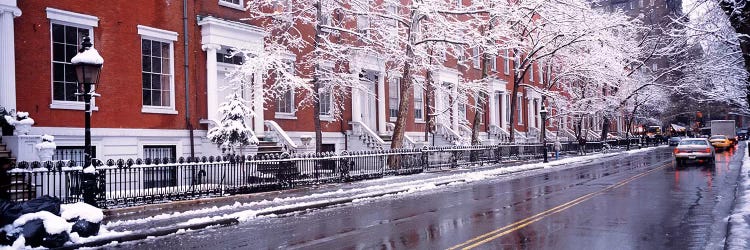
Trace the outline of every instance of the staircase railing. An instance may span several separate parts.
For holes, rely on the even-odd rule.
[[[267,120],[263,122],[266,128],[266,136],[271,138],[275,142],[279,143],[286,151],[295,151],[298,147],[297,145],[281,127],[274,121]]]
[[[459,133],[463,139],[468,140],[469,142],[470,145],[471,143],[473,131],[467,124],[459,124]],[[480,137],[478,138],[480,146],[482,143],[483,145],[484,140]]]
[[[489,131],[490,136],[491,136],[502,142],[508,142],[509,140],[510,135],[506,130],[499,126],[495,125],[490,125],[489,129],[488,133]]]
[[[445,139],[450,142],[454,145],[467,145],[469,144],[459,133],[452,129],[447,125],[443,123],[438,123],[437,126],[437,130],[438,134],[442,136]]]
[[[386,142],[381,139],[378,135],[363,123],[357,121],[353,121],[349,123],[352,125],[352,129],[353,135],[358,136],[359,138],[368,148],[382,150]]]

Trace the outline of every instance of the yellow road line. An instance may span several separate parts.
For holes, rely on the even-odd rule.
[[[651,170],[641,173],[626,179],[601,190],[596,191],[585,195],[565,203],[549,209],[534,215],[518,221],[503,227],[473,238],[465,242],[449,248],[450,250],[459,249],[471,249],[509,233],[513,232],[539,220],[567,209],[605,192],[622,186],[630,182],[671,165],[671,163],[668,163]]]

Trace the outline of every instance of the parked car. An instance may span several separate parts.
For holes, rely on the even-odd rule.
[[[695,160],[702,160],[710,166],[712,167],[715,166],[715,151],[709,140],[701,138],[685,138],[687,139],[682,139],[673,152],[675,159],[676,163],[676,167],[681,167],[685,165],[688,161]]]
[[[737,134],[738,140],[747,140],[748,138],[748,131],[744,129],[740,130]]]
[[[733,143],[727,136],[723,135],[716,135],[712,136],[708,139],[710,142],[715,148],[725,150],[733,146]]]
[[[682,139],[681,137],[672,137],[670,138],[669,138],[668,142],[669,146],[677,146]]]

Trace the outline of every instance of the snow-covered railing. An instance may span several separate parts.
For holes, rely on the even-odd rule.
[[[510,135],[506,130],[499,126],[495,125],[490,125],[488,133],[497,140],[501,142],[508,142],[509,140]]]
[[[546,129],[545,134],[547,141],[553,141],[557,140],[557,136],[555,132],[551,131],[548,129]]]
[[[389,175],[418,173],[424,171],[462,166],[469,167],[484,164],[501,164],[508,161],[542,158],[543,147],[540,143],[476,146],[451,146],[408,149],[292,154],[285,153],[257,156],[204,156],[200,158],[158,159],[139,159],[94,161],[97,188],[93,190],[100,207],[119,207],[214,196],[221,196],[329,182],[342,182],[360,179],[377,178]],[[44,162],[20,162],[7,173],[14,186],[10,188],[12,200],[23,200],[48,195],[60,198],[65,204],[81,201],[84,192],[91,192],[83,187],[83,170],[71,161]],[[590,153],[602,151],[604,142],[590,141],[583,147],[576,142],[561,143],[565,153],[585,152]],[[629,143],[624,140],[605,142],[613,146],[625,146]]]
[[[452,144],[455,145],[467,145],[469,144],[459,133],[454,130],[450,128],[450,126],[443,123],[437,123],[437,133]]]
[[[264,123],[267,130],[266,135],[271,138],[275,142],[280,143],[285,150],[289,152],[295,152],[298,147],[296,144],[282,128],[274,121],[266,120]]]
[[[357,136],[369,149],[377,149],[382,150],[384,145],[387,144],[379,136],[362,122],[353,121],[349,123],[352,125],[352,129],[353,135]]]

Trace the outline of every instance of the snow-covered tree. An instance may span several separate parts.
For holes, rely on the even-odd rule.
[[[245,101],[236,93],[229,97],[227,101],[221,104],[218,111],[220,118],[219,124],[208,131],[207,136],[210,141],[223,149],[233,152],[245,146],[258,144],[259,142],[255,134],[247,123],[254,115],[252,109],[247,106]]]

